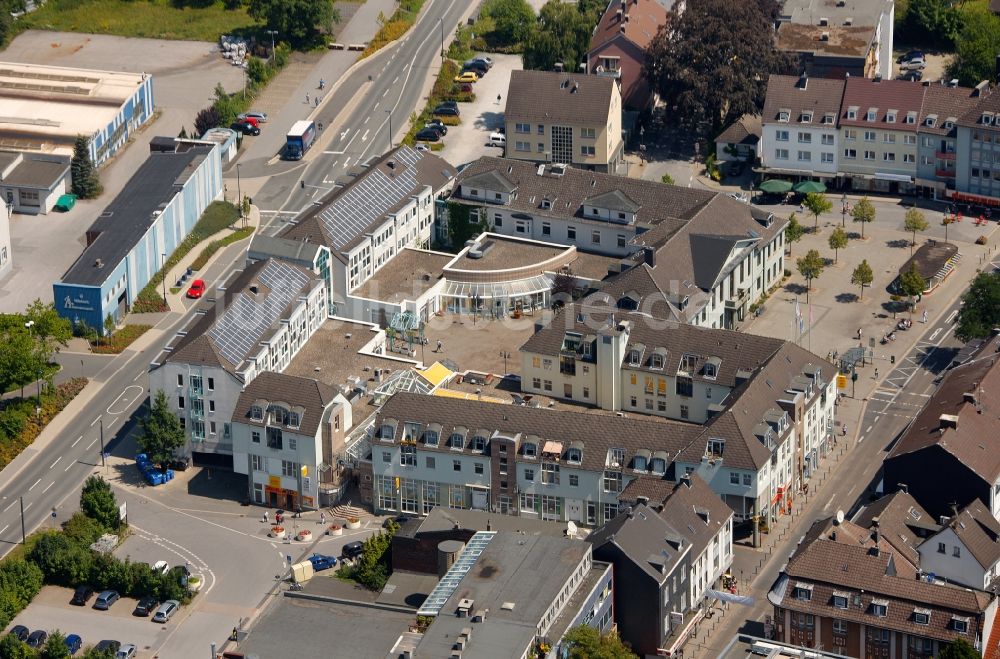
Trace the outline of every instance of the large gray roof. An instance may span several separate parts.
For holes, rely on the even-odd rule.
[[[435,191],[442,189],[456,174],[455,169],[443,159],[430,153],[417,151],[408,146],[401,146],[385,155],[342,188],[336,190],[322,202],[322,206],[311,206],[294,219],[294,223],[280,234],[282,238],[322,243],[328,246],[337,257],[343,260],[343,253],[357,245],[365,235],[410,201],[412,197],[428,186]]]
[[[155,152],[150,155],[125,185],[123,189],[88,230],[88,234],[98,234],[62,278],[63,283],[95,286],[100,285],[135,246],[138,240],[145,235],[158,216],[157,211],[165,207],[182,189],[188,178],[214,147],[210,146],[193,146],[187,150],[169,153]],[[99,259],[103,266],[96,266]]]
[[[620,514],[588,536],[587,541],[593,544],[595,555],[603,557],[602,549],[607,545],[615,545],[654,582],[661,584],[674,569],[679,561],[691,550],[691,542],[666,519],[645,504],[639,504],[630,511]]]
[[[267,371],[260,374],[249,383],[240,394],[232,418],[233,422],[265,427],[265,418],[257,422],[251,418],[250,411],[255,401],[265,400],[271,403],[280,403],[292,408],[299,408],[300,426],[290,430],[295,433],[308,436],[315,436],[322,420],[325,408],[333,401],[337,394],[333,388],[316,380]]]
[[[547,124],[563,123],[580,126],[606,125],[611,112],[621,110],[612,108],[612,99],[616,81],[606,76],[528,70],[513,70],[511,74],[504,117],[507,122],[526,121]]]
[[[24,153],[22,159],[7,176],[0,177],[0,183],[10,186],[15,186],[23,188],[33,188],[46,191],[51,190],[64,178],[68,176],[71,160],[69,156],[65,156],[50,154]]]

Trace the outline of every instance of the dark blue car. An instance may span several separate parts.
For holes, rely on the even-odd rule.
[[[331,556],[320,554],[314,554],[309,557],[309,560],[312,564],[314,571],[321,571],[332,567],[336,565],[337,559]]]
[[[82,638],[76,634],[70,634],[65,637],[65,642],[70,654],[73,655],[81,649],[82,645]]]

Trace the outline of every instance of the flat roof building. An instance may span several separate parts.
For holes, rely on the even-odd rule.
[[[210,203],[222,197],[221,161],[218,146],[178,143],[174,152],[152,152],[118,195],[106,208],[86,233],[87,248],[53,287],[56,311],[74,323],[82,322],[101,331],[109,314],[116,322],[126,313],[138,294],[163,264],[164,256],[172,253],[190,232]]]
[[[90,139],[90,154],[96,164],[100,165],[126,144],[131,134],[152,117],[154,108],[151,74],[103,71],[7,62],[0,62],[0,96],[3,100],[4,109],[0,118],[0,148],[71,155],[76,137],[82,134]]]
[[[0,194],[12,212],[31,214],[46,214],[54,207],[59,197],[67,191],[71,160],[70,156],[0,151]]]

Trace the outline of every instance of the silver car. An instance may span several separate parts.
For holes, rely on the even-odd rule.
[[[156,623],[165,623],[170,620],[170,619],[179,608],[179,602],[175,600],[167,600],[157,609],[152,618],[152,621]]]
[[[249,118],[254,119],[260,123],[266,123],[268,120],[268,116],[265,112],[253,111],[252,111],[238,115],[238,119],[244,119]]]

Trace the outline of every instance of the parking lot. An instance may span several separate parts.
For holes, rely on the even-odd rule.
[[[487,74],[474,84],[476,100],[470,103],[460,103],[461,125],[449,127],[449,133],[443,138],[444,149],[436,153],[456,167],[472,162],[485,155],[502,156],[504,151],[501,147],[488,146],[489,134],[504,125],[503,114],[512,70],[522,70],[521,56],[517,55],[503,55],[491,54],[494,64]]]
[[[168,41],[70,33],[27,31],[18,36],[4,51],[6,61],[113,71],[149,72],[153,74],[154,102],[159,114],[133,138],[133,143],[117,155],[100,172],[104,193],[96,200],[82,200],[69,212],[35,216],[14,214],[11,218],[11,234],[14,269],[0,284],[0,312],[22,311],[35,298],[52,300],[52,283],[58,280],[81,253],[85,245],[85,232],[105,207],[118,193],[148,155],[147,143],[155,135],[177,136],[183,126],[191,133],[196,111],[210,104],[214,86],[220,81],[227,90],[236,90],[242,83],[242,70],[230,65],[215,52],[216,44],[200,42]]]
[[[41,629],[50,633],[56,630],[68,635],[74,633],[82,637],[84,646],[95,645],[102,640],[118,640],[123,644],[134,643],[139,651],[138,657],[150,657],[154,655],[153,649],[160,645],[186,617],[184,609],[166,624],[154,624],[149,617],[132,616],[137,601],[129,598],[122,598],[106,611],[100,611],[92,608],[94,598],[84,607],[69,604],[74,592],[70,589],[46,585],[28,607],[15,618],[10,627],[21,624],[33,631]]]

